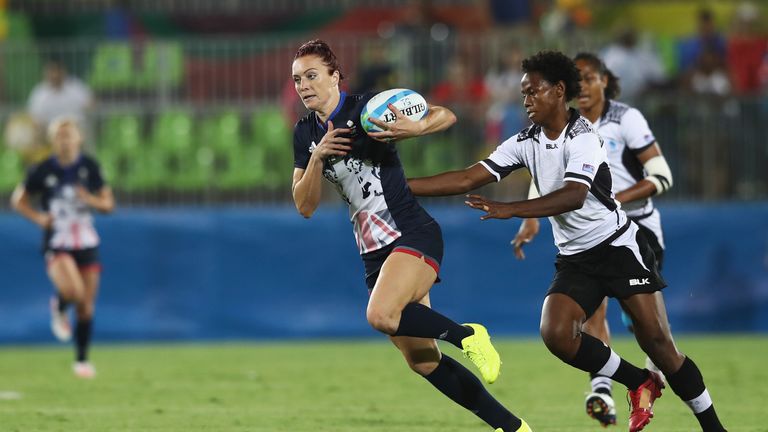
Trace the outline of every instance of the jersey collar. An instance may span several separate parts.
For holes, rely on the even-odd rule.
[[[340,110],[344,104],[347,94],[343,90],[340,94],[339,102],[337,106],[328,118],[326,122],[321,122],[318,116],[315,117],[317,122],[319,126],[325,130],[327,130],[327,121],[331,121],[334,117]]]

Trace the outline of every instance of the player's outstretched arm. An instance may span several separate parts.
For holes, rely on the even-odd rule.
[[[367,120],[384,130],[381,132],[371,132],[367,134],[378,141],[388,141],[399,140],[426,135],[446,130],[457,121],[455,114],[447,108],[441,106],[429,105],[428,113],[421,120],[413,121],[406,116],[393,105],[389,103],[388,107],[392,113],[394,113],[396,118],[394,122],[386,123],[374,118],[370,118]]]
[[[481,220],[494,218],[499,219],[508,219],[512,217],[530,218],[554,216],[578,209],[582,207],[589,191],[589,186],[579,182],[566,181],[563,187],[539,198],[508,203],[493,201],[478,195],[469,195],[465,202],[468,206],[485,212]]]
[[[496,180],[494,176],[480,164],[478,163],[462,170],[446,172],[432,176],[426,177],[408,179],[408,184],[413,194],[417,196],[442,196],[455,195],[465,193],[492,182]]]

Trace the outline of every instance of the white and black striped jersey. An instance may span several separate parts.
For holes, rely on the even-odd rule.
[[[538,125],[533,125],[505,141],[486,159],[480,162],[498,181],[516,169],[527,167],[541,196],[562,188],[567,180],[582,183],[591,188],[582,208],[550,217],[555,243],[562,255],[570,255],[587,250],[611,236],[627,222],[627,218],[614,199],[611,187],[611,175],[603,142],[590,123],[571,108],[570,120],[557,140],[549,140]]]
[[[75,163],[63,167],[54,156],[50,158],[30,170],[24,184],[26,191],[31,194],[40,194],[41,204],[42,209],[53,216],[53,224],[50,230],[45,233],[45,248],[61,250],[79,250],[93,248],[99,245],[99,237],[94,227],[90,208],[77,197],[76,188],[80,185],[92,193],[97,193],[105,184],[98,165],[94,159],[81,155]]]
[[[328,159],[324,162],[323,176],[335,186],[340,196],[349,206],[349,213],[360,254],[374,251],[390,244],[405,233],[433,221],[432,217],[420,206],[408,187],[405,175],[394,144],[376,141],[367,135],[360,122],[360,114],[366,103],[375,94],[351,95],[342,92],[339,104],[329,118],[338,127],[351,129],[350,135],[352,151],[344,157]],[[298,121],[294,130],[294,164],[296,168],[306,169],[313,150],[327,132],[327,124],[320,121],[315,112],[311,112]]]
[[[618,192],[628,189],[647,175],[642,164],[638,159],[637,155],[652,146],[656,140],[646,120],[640,111],[628,105],[612,100],[607,100],[605,106],[604,111],[594,125],[605,143],[611,170],[614,192]],[[630,218],[652,230],[663,248],[663,237],[658,212],[655,208],[651,197],[643,200],[639,200],[622,204],[622,208]]]

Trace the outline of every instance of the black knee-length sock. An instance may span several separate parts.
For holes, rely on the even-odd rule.
[[[58,294],[58,311],[61,313],[66,312],[67,309],[69,305],[69,302],[60,294]]]
[[[406,336],[438,339],[445,340],[457,347],[462,349],[461,340],[475,333],[471,328],[459,324],[428,307],[418,303],[410,303],[403,309],[398,329],[393,336]]]
[[[443,354],[438,366],[432,373],[425,377],[432,385],[455,402],[473,413],[494,428],[501,428],[505,431],[513,432],[518,430],[522,424],[520,419],[514,415],[490,395],[476,376],[455,360]]]
[[[581,343],[575,356],[567,363],[574,367],[590,373],[606,376],[625,385],[628,389],[635,390],[649,377],[645,370],[638,368],[622,359],[610,348],[597,338],[585,333],[581,333]]]
[[[90,343],[92,331],[92,319],[88,319],[84,320],[78,320],[76,324],[75,330],[76,360],[79,362],[87,361],[88,355],[88,351]]]
[[[682,365],[678,371],[673,374],[666,377],[667,382],[678,397],[684,401],[694,413],[704,432],[721,432],[725,430],[720,422],[709,394],[704,383],[702,373],[691,359],[686,357]]]

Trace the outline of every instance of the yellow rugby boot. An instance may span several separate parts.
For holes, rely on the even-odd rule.
[[[532,432],[532,430],[525,421],[521,419],[522,424],[521,425],[517,430],[512,432]],[[502,428],[498,428],[494,431],[497,432],[505,432]]]
[[[500,373],[501,360],[498,353],[491,343],[489,335],[485,327],[479,324],[469,323],[464,325],[474,329],[474,334],[461,340],[463,355],[471,361],[478,368],[483,379],[486,383],[491,384],[495,382]]]

